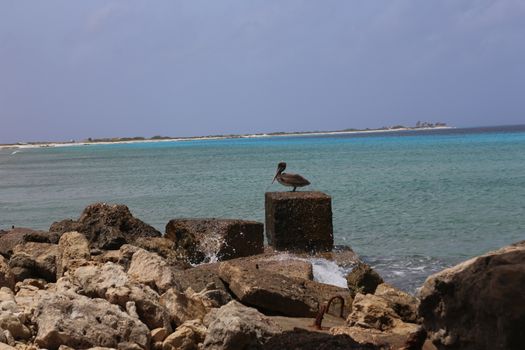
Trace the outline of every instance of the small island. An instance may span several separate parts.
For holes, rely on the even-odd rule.
[[[280,131],[276,132],[248,134],[224,134],[201,136],[196,136],[176,137],[156,135],[151,137],[136,136],[136,137],[88,138],[83,140],[55,141],[20,142],[13,144],[0,144],[0,149],[7,148],[25,148],[48,147],[55,147],[81,145],[104,144],[130,143],[149,142],[178,141],[210,140],[242,138],[272,137],[293,136],[335,135],[340,134],[366,133],[381,132],[389,132],[419,130],[444,129],[452,128],[443,122],[424,122],[418,121],[415,126],[394,125],[371,129],[369,128],[363,129],[349,128],[340,130],[322,131],[307,131],[285,132]]]

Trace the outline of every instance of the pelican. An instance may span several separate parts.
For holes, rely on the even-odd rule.
[[[272,185],[276,179],[280,184],[290,187],[294,187],[293,188],[292,192],[295,192],[297,187],[303,187],[311,184],[310,182],[302,176],[298,174],[286,173],[282,172],[286,169],[286,163],[281,161],[278,165],[276,174],[273,180]]]

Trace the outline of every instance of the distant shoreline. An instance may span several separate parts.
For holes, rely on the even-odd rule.
[[[241,139],[242,138],[265,138],[278,137],[301,136],[313,136],[332,135],[355,134],[378,133],[406,131],[434,130],[447,129],[452,129],[455,127],[445,126],[434,126],[432,127],[407,127],[387,128],[375,129],[353,130],[325,131],[299,132],[289,132],[248,134],[230,135],[204,136],[189,137],[141,138],[127,138],[105,139],[89,141],[69,142],[44,142],[26,143],[6,144],[0,145],[0,149],[20,149],[37,148],[58,147],[81,146],[98,145],[121,144],[142,143],[165,142],[193,141],[204,140]]]

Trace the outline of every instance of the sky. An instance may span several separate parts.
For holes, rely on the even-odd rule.
[[[79,140],[88,138],[146,136],[186,136],[283,131],[334,130],[349,128],[371,128],[401,124],[413,125],[418,121],[444,122],[457,127],[525,123],[525,0],[364,0],[360,1],[242,0],[70,1],[0,0],[0,142]]]

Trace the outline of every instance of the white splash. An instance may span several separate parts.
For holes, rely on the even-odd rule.
[[[200,249],[205,255],[204,263],[215,263],[219,261],[218,254],[220,249],[225,243],[224,237],[214,232],[205,237],[205,239],[201,240],[199,244],[200,244]]]
[[[351,271],[352,267],[344,268],[338,265],[333,261],[321,258],[311,258],[307,260],[312,262],[314,279],[315,281],[340,287],[347,288],[347,284],[346,275]]]

